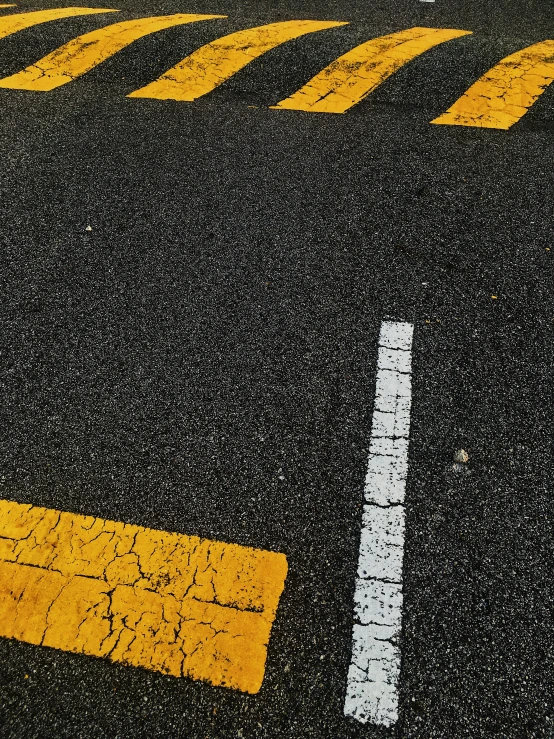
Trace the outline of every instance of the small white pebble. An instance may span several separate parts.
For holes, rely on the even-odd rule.
[[[469,459],[469,455],[468,454],[465,450],[461,449],[454,454],[454,461],[458,463],[467,463]]]
[[[89,225],[87,225],[85,229],[85,231],[90,232],[93,230],[91,226]]]

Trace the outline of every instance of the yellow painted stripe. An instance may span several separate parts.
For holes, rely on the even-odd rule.
[[[15,14],[0,17],[0,38],[6,37],[14,33],[39,24],[51,21],[70,17],[104,13],[119,12],[118,10],[110,9],[99,9],[76,7],[70,7],[66,8],[54,9]]]
[[[88,33],[78,37],[60,47],[27,68],[0,81],[0,87],[38,91],[49,91],[65,84],[79,77],[141,37],[173,26],[217,18],[221,18],[226,16],[190,14],[175,14],[173,15],[144,18],[120,22]]]
[[[547,40],[526,48],[505,58],[483,76],[443,114],[431,122],[435,124],[455,125],[502,129],[507,130],[520,119],[554,79],[554,40]]]
[[[0,4],[0,8],[3,8],[16,7],[16,4]]]
[[[303,35],[347,24],[342,22],[324,21],[297,20],[276,23],[240,31],[218,39],[202,47],[148,85],[132,93],[128,97],[141,98],[172,99],[182,101],[192,101],[212,91],[253,60],[268,51],[288,41]]]
[[[276,109],[286,109],[328,113],[343,113],[362,100],[402,66],[429,49],[446,41],[466,35],[472,32],[460,30],[416,27],[373,39],[356,47],[337,59],[314,77],[304,86],[292,95],[272,107]]]
[[[269,636],[287,572],[286,556],[276,553],[43,508],[0,500],[0,636],[78,653],[107,658],[125,664],[191,678],[256,694],[263,680]]]

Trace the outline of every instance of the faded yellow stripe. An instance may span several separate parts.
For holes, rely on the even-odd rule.
[[[118,10],[108,9],[100,9],[73,7],[54,9],[15,14],[0,17],[0,39],[17,32],[36,25],[54,20],[77,16],[105,13],[118,12]]]
[[[282,554],[151,529],[7,501],[0,501],[0,636],[112,660],[177,676],[185,676],[255,694],[262,684],[270,632],[287,572],[287,558]]]
[[[276,109],[286,109],[328,113],[343,113],[362,100],[402,66],[429,49],[446,41],[472,33],[469,31],[415,27],[374,39],[356,47],[337,59],[315,76],[304,86],[292,95],[272,107]]]
[[[473,85],[443,114],[430,122],[437,124],[468,126],[503,129],[507,130],[520,119],[554,79],[554,40],[547,40],[526,48],[505,58],[485,74]]]
[[[139,38],[170,27],[199,21],[225,17],[226,16],[190,14],[174,14],[174,15],[145,18],[120,22],[82,35],[65,44],[22,71],[0,80],[0,87],[38,91],[49,91],[65,84],[83,75]]]
[[[0,8],[3,8],[16,7],[16,4],[0,4]]]
[[[132,93],[128,97],[141,98],[172,99],[182,101],[192,101],[212,91],[253,60],[268,51],[288,41],[306,34],[344,25],[344,22],[299,20],[275,23],[237,32],[218,39],[202,47],[148,85]]]

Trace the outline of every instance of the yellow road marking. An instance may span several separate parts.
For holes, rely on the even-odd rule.
[[[3,8],[16,7],[16,4],[0,4],[0,8]]]
[[[110,9],[98,9],[78,7],[70,7],[66,8],[54,9],[14,14],[0,17],[0,39],[17,32],[39,24],[51,21],[70,17],[104,13],[119,12],[118,10]]]
[[[0,87],[38,91],[49,91],[68,83],[87,72],[136,40],[144,36],[173,26],[217,18],[226,16],[190,14],[173,14],[175,15],[153,17],[124,21],[81,35],[60,47],[27,68],[0,81]]]
[[[519,51],[505,58],[485,74],[473,85],[443,114],[430,122],[438,124],[469,126],[502,129],[507,130],[519,120],[554,79],[554,40],[546,40]]]
[[[361,101],[397,70],[412,59],[435,46],[449,40],[470,34],[470,31],[416,27],[373,39],[356,47],[337,59],[315,76],[304,86],[288,98],[271,107],[275,109],[286,109],[328,113],[344,113],[350,108]]]
[[[297,20],[276,23],[240,31],[218,39],[202,47],[173,67],[156,80],[127,96],[133,98],[145,98],[168,99],[183,101],[192,101],[212,91],[253,60],[268,51],[288,41],[303,35],[347,24],[343,22]]]
[[[179,676],[185,676],[251,693],[259,691],[263,680],[269,637],[287,572],[287,558],[282,554],[53,510],[0,500],[0,636],[98,657]]]

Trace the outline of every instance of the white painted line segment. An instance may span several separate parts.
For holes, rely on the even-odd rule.
[[[382,322],[379,340],[375,401],[364,493],[365,501],[362,522],[358,568],[354,600],[354,617],[352,657],[348,675],[344,714],[359,721],[392,726],[398,719],[398,683],[400,668],[400,653],[398,645],[402,613],[402,574],[405,522],[404,499],[407,474],[411,400],[411,351],[414,326],[407,322]]]

